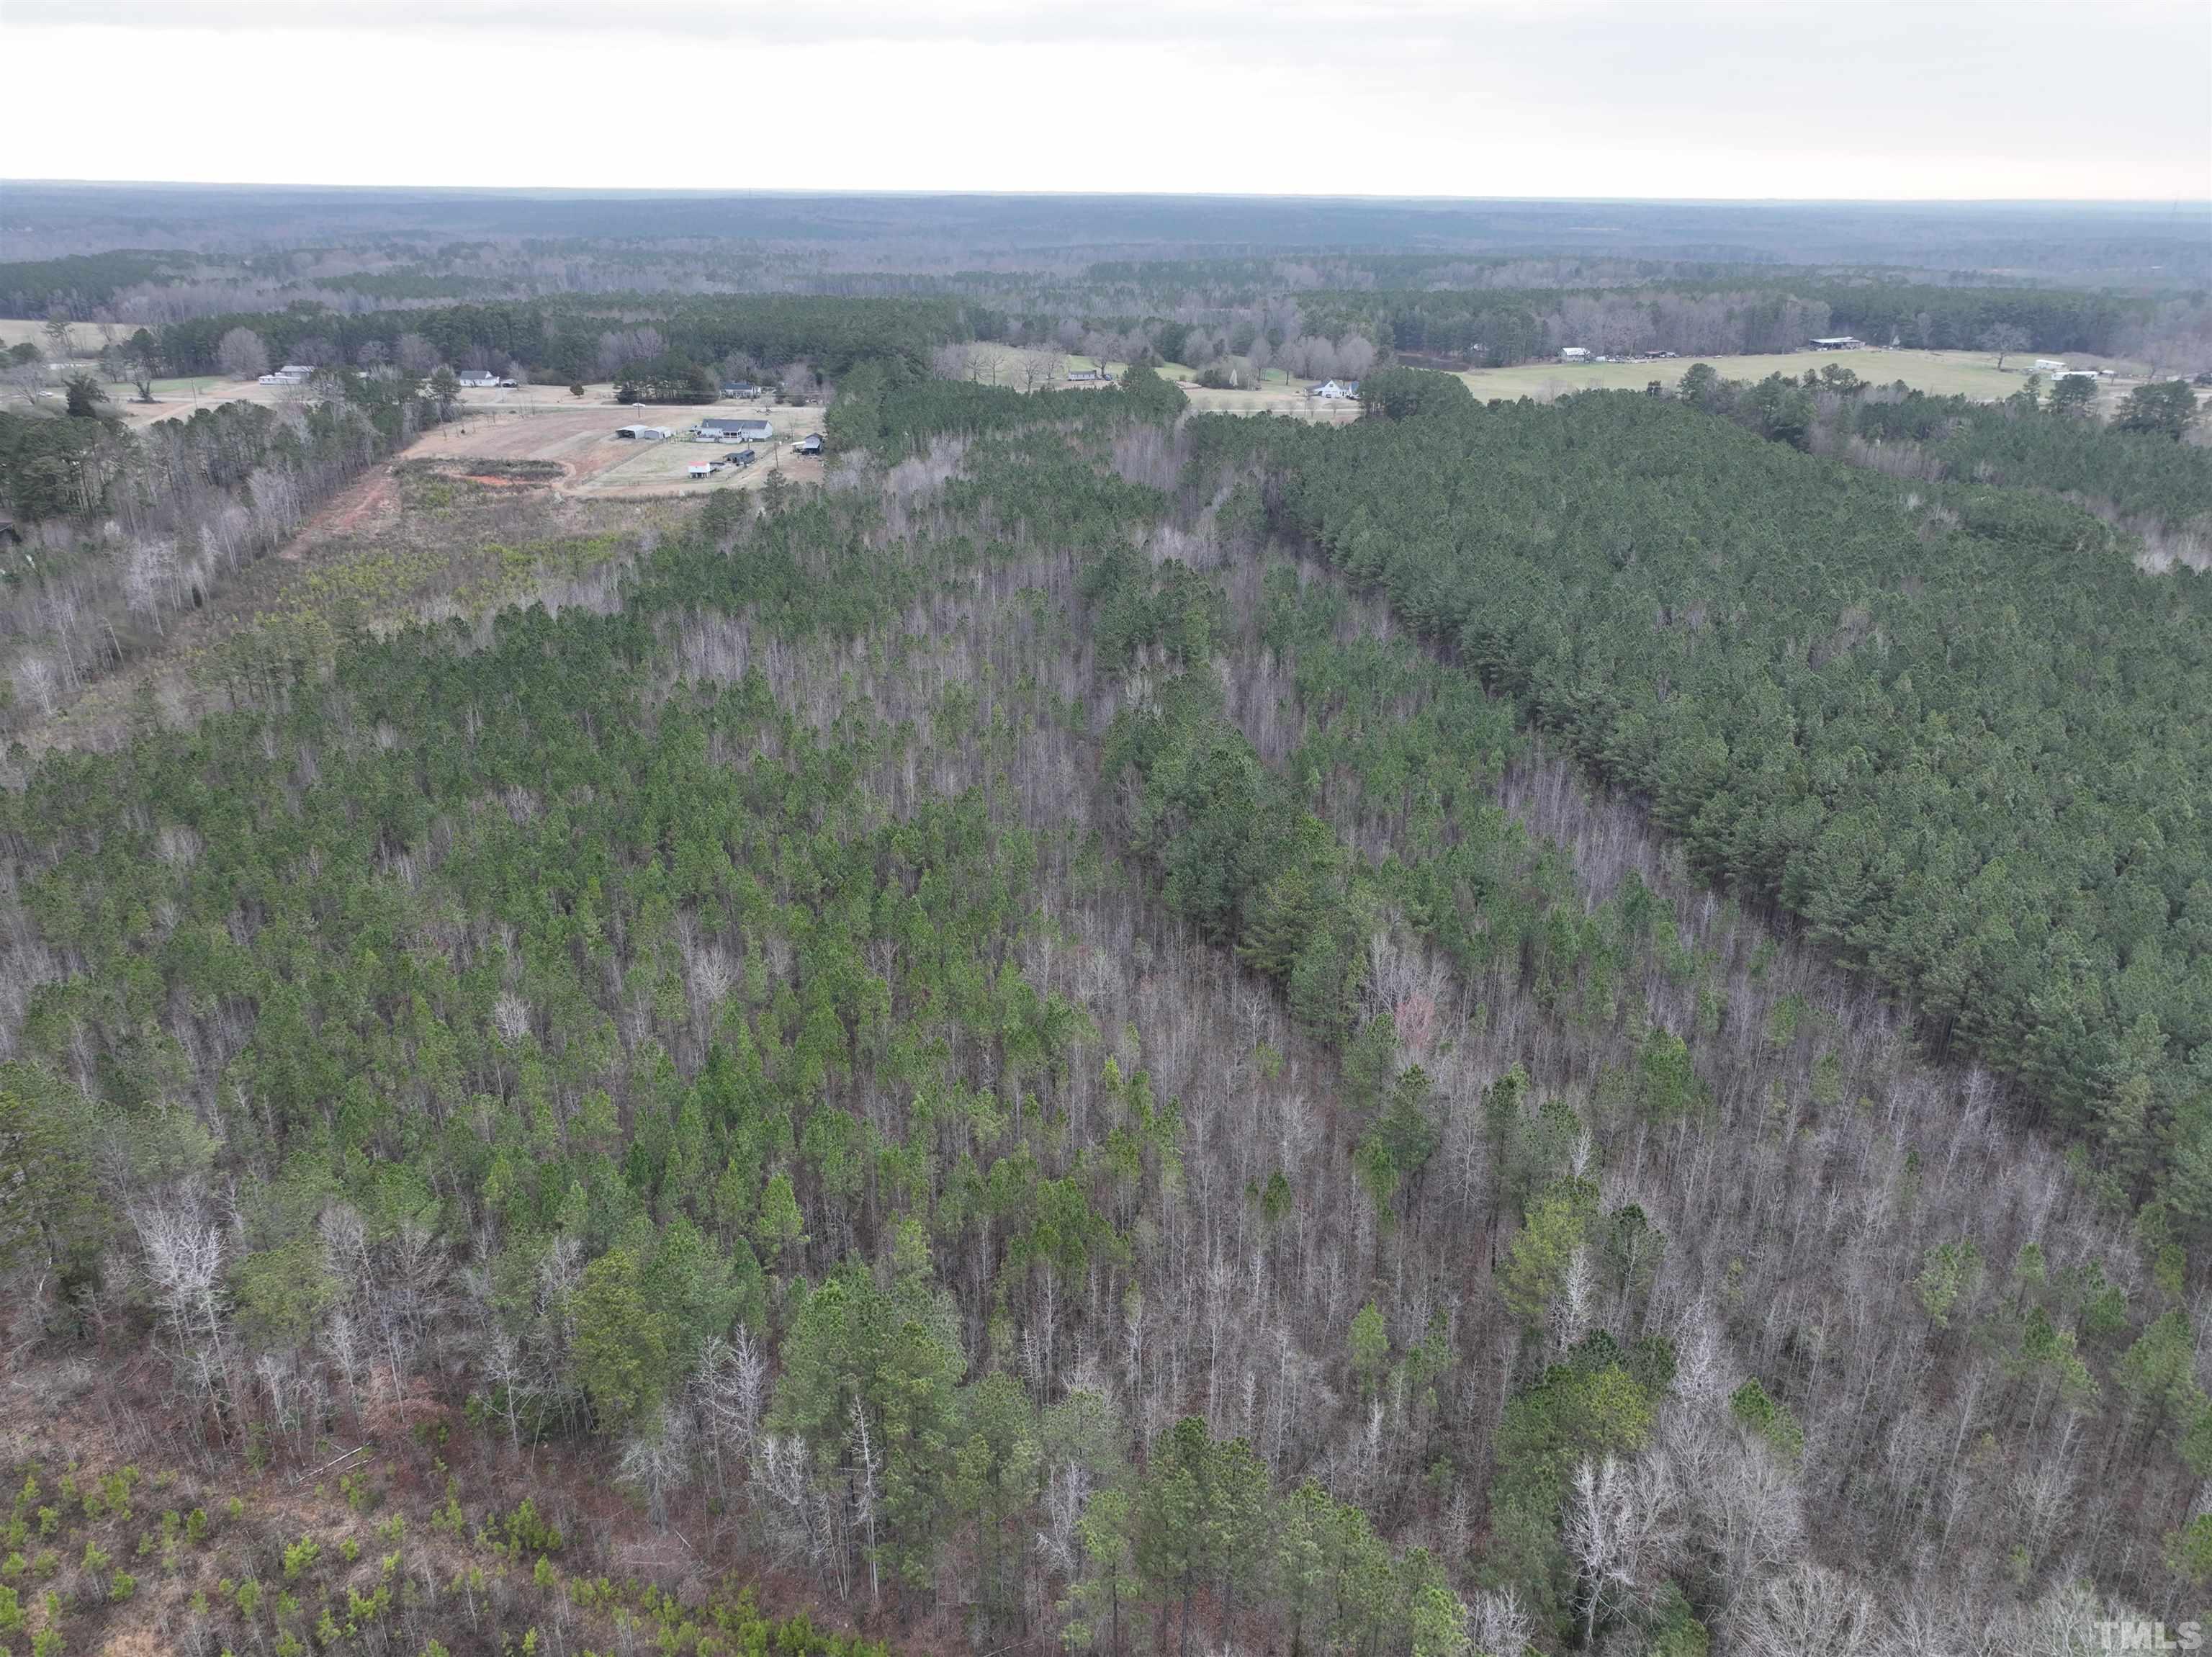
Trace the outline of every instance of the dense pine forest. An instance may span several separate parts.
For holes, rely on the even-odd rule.
[[[1349,429],[1197,415],[1142,368],[1112,391],[1036,395],[928,379],[900,346],[842,368],[824,485],[723,495],[621,550],[566,602],[343,634],[222,682],[217,708],[180,720],[146,698],[113,744],[12,758],[0,809],[0,1223],[16,1398],[0,1643],[74,1652],[129,1628],[188,1651],[937,1651],[1485,1654],[2093,1652],[2110,1617],[2203,1617],[2211,1586],[2212,871],[2203,577],[2139,569],[2136,541],[2035,478],[1976,479],[1989,439],[1862,400],[1848,436],[1951,444],[1941,475],[1897,477],[1771,440],[1727,399],[1609,394],[1481,408],[1449,377],[1388,374]]]
[[[2198,579],[2143,580],[2102,523],[2034,491],[1978,486],[1919,492],[1784,453],[1678,405],[1627,396],[1591,396],[1550,407],[1475,409],[1468,399],[1403,422],[1366,423],[1339,442],[1221,422],[1200,428],[1230,457],[1253,443],[1268,458],[1277,522],[1357,579],[1384,588],[1409,624],[1522,705],[1596,773],[1644,796],[1700,873],[1797,915],[1841,958],[1905,994],[1936,1051],[1957,1044],[2031,1083],[2040,1108],[2105,1140],[2109,1174],[2158,1199],[2201,1248],[2212,1218],[2212,942],[2203,787],[2212,770],[2202,707],[2212,643]]]

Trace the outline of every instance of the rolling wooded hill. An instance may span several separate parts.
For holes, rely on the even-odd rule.
[[[1693,408],[1622,396],[1487,411],[1433,398],[1342,432],[1189,417],[1146,375],[1078,399],[864,381],[837,405],[850,460],[816,493],[720,496],[584,602],[368,635],[239,685],[228,711],[41,762],[0,800],[7,873],[0,1180],[21,1416],[0,1630],[86,1642],[144,1619],[177,1648],[428,1650],[824,1648],[729,1595],[919,1650],[1747,1653],[2093,1650],[2100,1617],[2201,1615],[2212,1564],[2202,1191],[2187,1172],[2203,1122],[2203,615],[2193,575],[2143,576],[2105,526],[2039,493],[1913,486],[1804,456]],[[356,1441],[386,1447],[360,1504],[441,1503],[380,1556],[176,1535],[46,1450],[100,1404],[107,1460],[264,1478],[259,1502]],[[608,1504],[669,1546],[639,1581]]]

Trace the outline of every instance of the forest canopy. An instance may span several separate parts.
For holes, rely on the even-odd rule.
[[[2041,490],[1896,479],[1814,458],[1686,401],[1627,395],[1478,408],[1456,377],[1386,369],[1367,417],[1339,429],[1206,417],[1145,367],[1104,387],[1032,393],[931,378],[897,352],[843,375],[824,482],[717,493],[599,548],[599,570],[527,607],[243,637],[191,718],[143,693],[107,745],[15,753],[0,807],[0,1252],[40,1432],[88,1387],[155,1489],[227,1468],[289,1517],[348,1442],[384,1459],[336,1479],[358,1534],[261,1533],[164,1514],[118,1563],[134,1476],[23,1463],[0,1585],[37,1584],[40,1632],[106,1635],[150,1601],[228,1648],[583,1649],[1055,1648],[1125,1656],[1213,1647],[1434,1657],[1803,1652],[1823,1623],[2041,1649],[2112,1604],[2192,1609],[2212,1404],[2200,1379],[2205,978],[2202,588],[2136,572],[2127,538]],[[218,522],[322,451],[299,409],[162,422],[118,456],[109,498],[145,505],[152,466]],[[422,411],[338,390],[323,418],[370,453]],[[452,532],[450,481],[401,463],[398,505]],[[2036,1114],[2096,1151],[2061,1156]]]
[[[2200,577],[2139,574],[2113,531],[2056,499],[1968,484],[1925,497],[1887,480],[1796,454],[1675,403],[1625,394],[1587,393],[1552,406],[1467,407],[1330,433],[1210,421],[1199,435],[1218,464],[1266,466],[1280,526],[1353,577],[1381,587],[1407,620],[1521,704],[1601,777],[1636,791],[1705,874],[1795,913],[1840,954],[1910,998],[1936,1050],[1956,1045],[2017,1075],[2139,1196],[2156,1194],[2194,1238],[2212,1229],[2212,835],[2203,685],[2212,681],[2212,626]]]

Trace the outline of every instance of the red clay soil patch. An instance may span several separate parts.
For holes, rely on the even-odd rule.
[[[397,484],[388,467],[379,465],[342,490],[307,520],[276,555],[291,563],[300,561],[307,546],[330,536],[358,533],[372,517],[386,515],[398,508]]]

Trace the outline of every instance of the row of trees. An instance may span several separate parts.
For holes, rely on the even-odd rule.
[[[2058,290],[1928,286],[1877,282],[1832,283],[1809,277],[1721,286],[1677,283],[1661,274],[1644,283],[1592,290],[1472,288],[1411,292],[1367,289],[1306,295],[1307,308],[1323,318],[1373,320],[1395,350],[1498,366],[1548,356],[1570,344],[1614,355],[1663,348],[1690,356],[1791,351],[1819,334],[1852,332],[1874,342],[1923,349],[1978,350],[1996,328],[2019,338],[2014,349],[2113,354],[2145,343],[2130,327],[2143,305],[2107,294]]]
[[[959,308],[946,301],[869,300],[761,295],[714,297],[637,297],[620,303],[581,296],[344,314],[313,308],[196,318],[163,326],[159,336],[163,356],[180,373],[205,373],[221,369],[223,341],[239,329],[255,336],[274,361],[358,363],[364,349],[374,345],[396,361],[404,338],[420,338],[441,361],[465,365],[520,363],[533,376],[556,385],[586,381],[664,353],[692,363],[717,363],[738,352],[772,363],[806,359],[835,376],[860,360],[894,354],[925,360],[931,346],[957,335],[962,326]],[[648,333],[659,348],[643,347]]]

